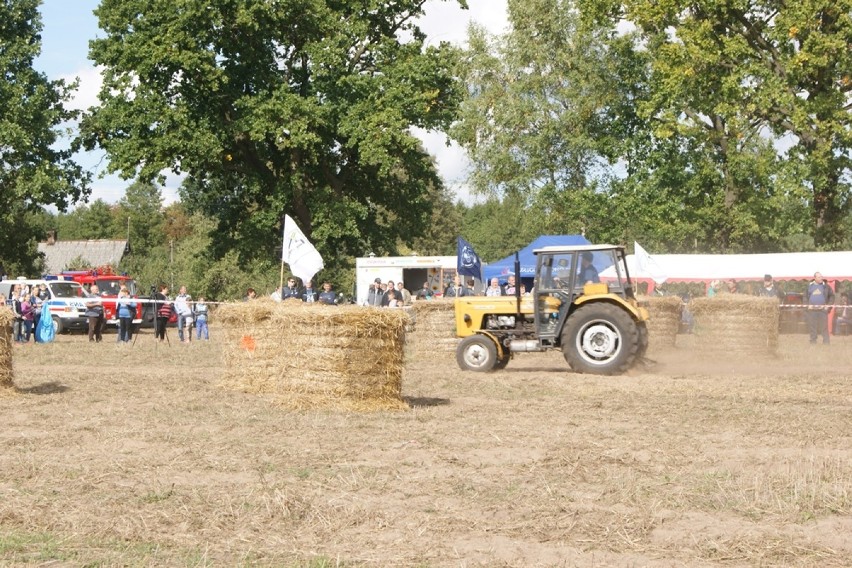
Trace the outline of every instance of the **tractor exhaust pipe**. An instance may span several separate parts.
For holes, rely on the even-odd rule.
[[[538,340],[511,340],[509,343],[509,348],[511,352],[539,352],[545,350],[540,344]]]
[[[519,251],[515,251],[514,265],[515,285],[516,309],[516,329],[520,330],[523,326],[523,315],[521,311],[521,279],[520,270]]]

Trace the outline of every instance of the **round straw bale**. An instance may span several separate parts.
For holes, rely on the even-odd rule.
[[[683,306],[682,300],[676,296],[656,296],[644,298],[649,312],[650,320],[646,323],[649,335],[649,348],[655,349],[675,346],[680,325]]]
[[[689,303],[695,321],[694,334],[701,339],[695,343],[699,349],[710,353],[723,351],[729,354],[773,354],[777,351],[779,316],[780,310],[778,301],[774,298],[765,298],[743,295],[728,294],[709,298],[696,298]]]
[[[290,408],[303,409],[316,407],[362,411],[405,408],[401,395],[401,381],[404,359],[405,329],[410,317],[402,310],[283,302],[251,302],[221,305],[217,318],[222,324],[225,338],[223,353],[224,364],[223,385],[247,392],[271,394],[277,402]]]
[[[14,319],[14,314],[8,307],[0,307],[0,396],[6,391],[14,389],[13,380],[13,372],[12,349],[13,349],[12,326]]]

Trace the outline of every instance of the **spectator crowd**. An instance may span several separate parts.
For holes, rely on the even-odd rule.
[[[476,291],[474,279],[464,280],[456,275],[443,290],[433,288],[428,281],[413,293],[407,289],[402,281],[376,279],[371,283],[363,306],[390,308],[409,306],[416,301],[431,300],[436,297],[453,298],[472,296],[489,296],[528,295],[532,292],[510,274],[503,283],[493,277],[482,290]],[[176,324],[178,341],[185,344],[195,340],[209,340],[210,306],[203,296],[193,299],[186,286],[181,286],[174,297],[169,296],[169,288],[164,285],[158,288],[153,298],[153,322],[157,341],[166,341],[166,328],[171,323]],[[820,337],[823,343],[829,343],[829,316],[833,313],[833,328],[852,332],[852,311],[846,291],[839,295],[840,301],[836,303],[833,289],[817,271],[802,297],[810,342],[815,344]],[[47,313],[45,324],[52,325],[46,303],[50,295],[45,285],[14,284],[8,299],[0,295],[0,300],[12,310],[14,317],[12,336],[14,342],[20,344],[41,340],[39,329],[45,330],[47,325],[40,326],[43,311]],[[324,281],[318,290],[310,279],[299,287],[296,277],[289,277],[285,284],[269,295],[275,302],[292,301],[334,306],[343,301],[343,295],[335,292],[330,281]],[[763,297],[775,297],[784,305],[787,296],[768,273],[760,285],[749,290],[733,279],[710,281],[706,296],[749,293]],[[132,297],[126,286],[122,285],[115,300],[115,321],[118,331],[116,340],[120,345],[132,342],[139,301]],[[85,300],[85,316],[88,321],[88,339],[93,342],[102,342],[105,320],[104,299],[96,285],[92,285]],[[583,279],[589,282],[600,281],[590,261],[583,263]],[[257,298],[256,290],[248,288],[243,301],[250,301]],[[687,306],[683,313],[689,319],[688,305],[689,295],[682,297]],[[558,281],[558,269],[553,280]]]

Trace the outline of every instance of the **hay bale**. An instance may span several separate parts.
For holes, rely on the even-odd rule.
[[[225,364],[222,385],[246,392],[273,394],[278,403],[293,409],[324,408],[366,411],[407,408],[401,398],[401,384],[404,356],[405,332],[408,316],[401,310],[338,306],[258,300],[221,306],[217,312],[217,321],[221,323],[224,339],[223,357]]]
[[[419,301],[414,302],[410,309],[414,314],[413,322],[407,348],[409,355],[418,360],[450,360],[454,357],[458,340],[456,336],[455,311],[454,310],[455,300],[442,300]]]
[[[743,295],[726,294],[709,298],[696,298],[690,302],[690,310],[694,318],[694,334],[700,339],[695,343],[699,350],[710,353],[724,352],[728,354],[753,355],[774,355],[777,350],[780,307],[776,298],[765,298]]]
[[[653,349],[672,347],[676,344],[676,340],[680,325],[683,306],[681,298],[674,296],[656,296],[642,299],[646,302],[650,318],[647,324],[649,336],[649,349]]]
[[[6,307],[0,307],[0,395],[7,389],[14,389],[13,380],[13,370],[12,351],[13,347],[12,328],[14,317],[12,310]]]

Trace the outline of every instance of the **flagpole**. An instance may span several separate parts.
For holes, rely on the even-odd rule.
[[[280,269],[279,290],[283,290],[284,269],[284,265],[285,263],[283,259],[282,257],[280,268]]]

